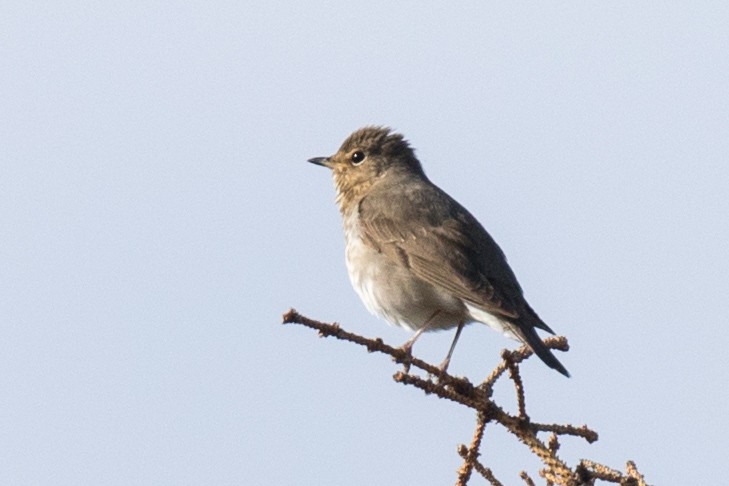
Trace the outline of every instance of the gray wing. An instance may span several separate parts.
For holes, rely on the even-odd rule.
[[[502,318],[509,328],[549,366],[568,377],[569,372],[545,345],[535,331],[536,327],[555,334],[539,317],[524,299],[522,291],[500,248],[487,232],[469,212],[437,187],[426,180],[415,183],[409,181],[398,189],[397,184],[375,188],[359,203],[360,221],[365,243],[389,257],[393,263],[406,266],[417,276],[430,284],[443,288],[472,305]]]
[[[447,290],[470,304],[496,315],[500,315],[509,320],[516,320],[528,307],[523,297],[522,291],[500,248],[475,218],[463,207],[441,190],[427,181],[420,181],[415,185],[410,180],[406,186],[373,189],[359,204],[360,221],[364,239],[367,244],[389,257],[395,263],[409,267],[415,275],[427,282]]]

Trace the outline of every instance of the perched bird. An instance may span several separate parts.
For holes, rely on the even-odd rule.
[[[476,219],[464,208],[427,178],[409,143],[401,135],[383,127],[365,127],[352,133],[333,156],[312,158],[309,162],[331,168],[336,189],[336,200],[342,216],[346,245],[346,264],[352,285],[369,311],[416,333],[403,346],[409,353],[414,342],[423,332],[457,327],[456,334],[441,369],[445,372],[462,328],[469,322],[481,322],[526,344],[550,367],[569,377],[568,372],[537,335],[536,328],[554,334],[529,305],[501,249]]]

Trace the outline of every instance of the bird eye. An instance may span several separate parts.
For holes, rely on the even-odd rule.
[[[363,151],[358,150],[351,155],[351,161],[353,165],[357,165],[361,164],[364,160],[365,159],[365,155]]]

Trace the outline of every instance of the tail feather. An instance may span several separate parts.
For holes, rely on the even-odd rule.
[[[546,331],[555,336],[555,332],[542,320],[528,303],[524,302],[526,308],[526,312],[532,317],[531,321],[532,325],[536,327]]]
[[[527,324],[520,323],[522,325],[516,324],[513,325],[515,332],[525,344],[529,346],[534,353],[549,367],[559,372],[565,376],[570,378],[570,374],[567,370],[555,356],[549,348],[547,348],[533,327]]]

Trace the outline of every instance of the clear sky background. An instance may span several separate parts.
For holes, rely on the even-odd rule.
[[[340,221],[329,171],[306,163],[307,158],[332,154],[351,131],[366,124],[385,124],[402,131],[413,144],[430,178],[466,206],[502,245],[532,305],[555,331],[568,336],[573,350],[559,357],[574,376],[568,380],[534,360],[524,366],[528,408],[536,420],[590,425],[601,434],[596,445],[567,439],[560,455],[572,464],[584,456],[620,469],[631,458],[654,484],[711,484],[729,456],[729,369],[726,351],[729,340],[729,4],[725,2],[466,2],[425,5],[421,2],[3,2],[0,9],[0,485],[344,484],[454,484],[458,444],[470,441],[475,414],[391,381],[397,367],[387,359],[279,322],[287,308],[399,345],[410,335],[368,314],[347,281]],[[482,325],[465,329],[450,369],[478,381],[497,363],[499,350],[515,344]],[[486,433],[482,459],[509,485],[524,467],[535,475],[539,465],[521,443],[494,428]],[[437,363],[444,357],[453,334],[427,334],[416,344],[415,354]],[[506,388],[499,395],[509,407],[514,401]]]

